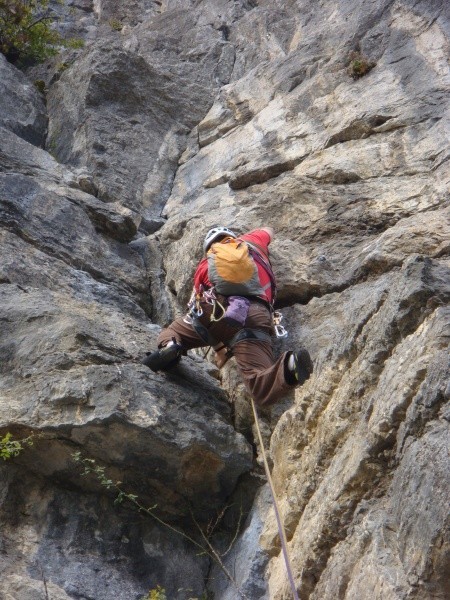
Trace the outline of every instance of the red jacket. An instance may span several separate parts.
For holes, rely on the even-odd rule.
[[[247,240],[251,243],[254,243],[261,250],[260,253],[264,260],[268,263],[269,251],[268,247],[271,240],[270,236],[266,231],[257,229],[238,237],[239,240]],[[194,277],[194,287],[196,292],[200,292],[202,285],[204,290],[212,287],[211,283],[208,278],[208,262],[206,257],[199,262]],[[271,278],[267,270],[260,263],[255,261],[257,266],[260,283],[263,288],[271,282]],[[268,286],[265,292],[265,299],[270,303],[274,301],[272,286]]]

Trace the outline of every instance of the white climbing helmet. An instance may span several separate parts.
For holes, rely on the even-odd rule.
[[[226,227],[216,227],[209,230],[205,237],[203,245],[203,249],[206,254],[208,249],[213,242],[215,240],[220,237],[231,237],[236,238],[238,235]]]

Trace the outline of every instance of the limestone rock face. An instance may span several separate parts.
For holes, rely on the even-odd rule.
[[[15,460],[1,465],[2,549],[0,597],[20,599],[43,596],[45,583],[51,598],[89,597],[93,598],[140,597],[159,584],[175,597],[182,586],[201,596],[208,565],[195,546],[170,528],[178,522],[183,530],[194,528],[192,518],[203,524],[215,516],[234,489],[240,476],[252,467],[252,452],[249,443],[233,429],[226,395],[200,359],[188,358],[169,375],[154,374],[139,363],[146,351],[154,348],[158,328],[146,316],[153,311],[146,254],[134,240],[143,217],[120,202],[105,202],[98,198],[98,185],[89,170],[75,164],[65,167],[42,148],[37,133],[27,135],[22,123],[29,123],[38,131],[36,106],[43,107],[22,73],[4,63],[8,93],[3,96],[0,160],[1,267],[0,418],[2,436],[9,431],[17,440],[34,434],[36,442]],[[107,472],[146,507],[153,507],[161,523],[126,510],[120,518],[113,505],[114,496],[93,476],[83,476],[73,457],[77,450]],[[8,113],[8,104],[20,88],[26,90],[16,112]],[[28,516],[22,521],[16,519],[21,513]],[[122,521],[128,521],[129,528],[122,529]]]
[[[34,85],[21,73],[6,61],[5,57],[0,53],[0,126],[13,132],[20,137],[38,146],[43,145],[45,141],[47,122],[47,117],[43,101]]]
[[[310,302],[301,312],[304,334],[316,350],[318,370],[323,374],[323,381],[309,384],[298,397],[296,405],[280,421],[271,441],[277,487],[282,490],[287,529],[290,533],[296,568],[303,571],[301,594],[314,598],[330,597],[337,587],[356,599],[369,586],[380,598],[406,597],[417,586],[422,597],[431,597],[440,587],[435,580],[443,576],[438,567],[430,582],[424,573],[446,559],[446,543],[441,543],[448,517],[445,500],[439,491],[431,493],[438,480],[447,481],[445,449],[434,446],[437,439],[448,439],[446,404],[448,397],[448,309],[440,304],[448,295],[443,277],[449,265],[444,261],[431,261],[422,257],[410,257],[400,271],[396,269],[373,282],[361,283],[354,290],[331,294]],[[269,524],[263,536],[266,547],[276,553],[276,530]],[[277,558],[272,567],[272,580],[278,588],[278,578],[284,567]],[[405,537],[411,537],[422,549],[416,554],[406,549]],[[423,471],[428,453],[434,454],[433,468],[428,472]],[[302,470],[294,469],[294,457],[301,461]],[[414,518],[412,513],[421,513],[421,519]],[[385,532],[391,542],[383,541]],[[397,583],[392,585],[393,572]]]
[[[85,167],[91,174],[98,189],[98,196],[106,202],[119,201],[126,206],[140,211],[143,231],[152,232],[161,226],[161,211],[170,192],[177,162],[187,134],[207,112],[219,86],[228,81],[233,66],[234,56],[231,46],[223,40],[221,33],[212,29],[212,33],[203,25],[198,24],[196,14],[189,10],[180,10],[155,20],[151,19],[122,34],[109,30],[99,42],[87,47],[80,58],[68,68],[51,88],[48,95],[49,123],[48,146],[61,162]]]
[[[264,482],[251,412],[232,360],[220,373],[200,353],[191,353],[171,372],[154,374],[139,362],[154,347],[159,329],[184,310],[192,289],[192,276],[207,228],[223,223],[240,233],[265,225],[273,227],[272,260],[278,283],[278,302],[290,337],[276,344],[277,351],[307,346],[315,363],[314,376],[259,419],[289,546],[294,581],[301,600],[443,600],[449,597],[448,497],[450,284],[449,253],[449,16],[446,2],[324,0],[320,3],[282,0],[122,2],[77,0],[57,7],[60,30],[83,37],[86,46],[22,73],[0,57],[0,441],[9,431],[17,441],[32,436],[34,443],[0,465],[0,599],[142,598],[161,585],[171,600],[186,600],[214,593],[215,600],[292,598],[267,485],[256,493],[256,480]],[[114,505],[118,490],[79,468],[76,451],[158,516],[132,510],[132,501]],[[201,532],[208,535],[226,571],[191,542],[204,543]],[[46,103],[31,83],[37,78],[46,82]]]

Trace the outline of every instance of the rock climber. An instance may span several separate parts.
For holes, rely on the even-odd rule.
[[[209,230],[203,242],[204,257],[197,266],[194,277],[194,288],[188,315],[178,318],[160,333],[157,340],[158,349],[146,355],[142,362],[154,371],[167,370],[174,366],[188,350],[204,346],[212,346],[216,352],[216,364],[220,369],[231,356],[235,357],[238,368],[248,391],[259,406],[269,406],[278,401],[294,386],[303,384],[310,376],[313,370],[311,358],[306,349],[285,352],[278,358],[274,357],[272,336],[274,332],[273,305],[276,292],[276,286],[269,258],[269,245],[275,235],[272,227],[263,227],[239,236],[227,227],[219,226]],[[209,279],[210,273],[207,253],[210,248],[231,239],[238,243],[244,242],[250,247],[256,268],[256,276],[259,280],[261,294],[253,296],[226,296],[216,293]]]

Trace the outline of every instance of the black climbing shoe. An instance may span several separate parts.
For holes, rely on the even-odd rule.
[[[313,364],[309,353],[305,348],[292,353],[294,365],[293,369],[289,369],[287,365],[290,357],[289,355],[286,364],[287,381],[292,385],[301,385],[309,378],[313,371]]]
[[[160,370],[166,370],[176,365],[180,360],[182,352],[182,347],[178,344],[171,344],[171,345],[161,348],[151,353],[147,353],[141,363],[148,367],[153,371],[156,372]]]

